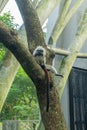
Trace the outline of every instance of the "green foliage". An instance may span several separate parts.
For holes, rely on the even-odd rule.
[[[12,86],[9,93],[3,108],[2,112],[0,116],[1,116],[1,120],[10,119],[12,119],[15,115],[17,118],[18,119],[24,119],[29,118],[33,120],[33,119],[37,120],[39,117],[39,109],[37,101],[36,92],[34,85],[27,75],[25,73],[21,67],[17,74]]]
[[[2,126],[2,123],[0,121],[0,126]]]
[[[14,23],[14,18],[15,17],[11,16],[10,11],[6,13],[4,13],[1,17],[0,15],[0,20],[4,22],[9,28],[17,30],[18,24]],[[2,45],[4,44],[0,43],[0,62],[2,60],[4,55],[6,51],[6,48]]]
[[[12,119],[15,115],[18,119],[24,119],[28,118],[33,119],[38,119],[39,111],[38,103],[37,102],[36,91],[34,85],[27,75],[24,72],[22,68],[20,68],[16,76],[9,93],[5,103],[2,111],[0,115],[0,120]],[[0,16],[0,20],[1,20],[7,25],[11,28],[13,29],[13,28],[15,29],[18,25],[13,23],[14,18],[12,17],[14,16],[11,16],[10,12],[5,13],[3,16]],[[4,44],[0,44],[0,60],[2,60],[4,55],[6,51],[3,45]]]
[[[6,50],[6,48],[4,48],[4,47],[0,42],[0,62],[2,60],[5,54]]]
[[[14,23],[14,18],[11,14],[9,10],[8,12],[4,13],[1,17],[0,15],[0,20],[2,20],[9,28],[13,29],[17,29],[18,25],[19,24]]]

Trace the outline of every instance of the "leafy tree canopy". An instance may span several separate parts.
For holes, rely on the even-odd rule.
[[[0,16],[0,20],[2,20],[9,28],[13,29],[17,29],[18,28],[18,24],[14,23],[14,18],[11,14],[9,10],[8,12],[7,12]]]
[[[15,23],[14,22],[14,18],[11,14],[9,10],[8,12],[7,12],[2,15],[0,15],[0,20],[2,20],[9,28],[14,29],[15,29],[16,32],[17,30],[19,25]],[[6,49],[3,45],[4,44],[0,44],[0,62],[2,60],[4,55],[5,55]]]
[[[1,115],[1,120],[11,119],[15,117],[19,119],[27,119],[25,118],[36,119],[34,120],[38,119],[39,114],[39,110],[35,90],[34,84],[32,82],[25,73],[22,68],[20,68],[16,76],[12,86],[9,93],[3,108]],[[35,115],[33,114],[34,112],[35,114]]]
[[[12,119],[15,115],[18,118],[23,119],[27,118],[25,117],[32,119],[32,118],[34,119],[38,119],[38,115],[39,111],[35,90],[34,84],[32,82],[29,78],[25,73],[22,68],[20,68],[13,83],[7,98],[5,103],[1,114],[0,113],[1,120]],[[1,17],[0,15],[0,20],[2,20],[8,27],[12,29],[16,29],[17,31],[18,24],[15,24],[14,22],[14,18],[15,17],[11,16],[10,11],[6,13],[4,13]],[[2,45],[4,44],[0,44],[0,61],[2,60],[6,52],[6,48]],[[36,113],[34,116],[33,113]]]

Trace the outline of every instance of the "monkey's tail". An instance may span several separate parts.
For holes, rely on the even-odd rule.
[[[49,109],[50,99],[50,76],[48,71],[45,67],[44,69],[47,81],[47,103],[46,110],[48,113]]]

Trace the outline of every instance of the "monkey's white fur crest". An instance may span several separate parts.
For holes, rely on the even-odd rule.
[[[39,65],[44,64],[46,64],[46,52],[45,48],[41,47],[43,46],[40,46],[36,47],[36,48],[33,53],[33,57],[34,56],[36,60]],[[40,52],[41,52],[41,53],[40,54]],[[40,55],[41,54],[43,55]]]
[[[36,48],[33,53],[33,56],[35,56],[36,52],[39,50],[43,50],[43,55],[46,56],[46,52],[45,48],[41,47],[43,46],[40,46],[36,47]]]
[[[41,47],[43,46],[39,46],[34,50],[33,55],[34,56],[36,60],[39,65],[45,65],[48,71],[50,71],[56,75],[56,76],[60,76],[63,77],[63,75],[57,73],[57,70],[55,69],[56,68],[50,65],[47,65],[46,62],[46,52],[45,48]]]

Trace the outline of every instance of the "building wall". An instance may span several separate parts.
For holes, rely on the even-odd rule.
[[[57,45],[55,46],[60,47],[64,49],[67,49],[73,41],[75,36],[76,31],[78,26],[78,22],[80,21],[81,16],[83,12],[87,7],[87,1],[85,0],[85,1],[80,7],[76,13],[72,18],[64,30],[58,41]],[[69,85],[68,82],[65,88],[64,93],[63,93],[61,101],[62,107],[66,121],[68,129],[69,130],[70,130],[70,122],[69,107]],[[61,5],[62,7],[64,1],[62,1],[62,4],[61,2],[60,6],[58,6],[50,17],[49,17],[47,29],[48,29],[47,38],[46,42],[47,40],[48,42],[48,39],[51,33],[57,18],[59,15],[59,11],[61,8]],[[83,68],[87,69],[87,59],[79,59],[81,58],[77,59],[76,60],[73,66],[76,67]],[[87,41],[86,41],[81,50],[81,52],[87,53]],[[64,57],[61,56],[56,56],[56,58],[57,60],[57,57],[59,62],[59,58],[60,59],[60,63],[61,63],[61,59]],[[59,68],[59,64],[55,59],[55,64],[56,68]],[[77,0],[73,0],[71,6],[72,7],[73,5]]]
[[[69,44],[73,42],[75,35],[78,25],[79,22],[82,14],[87,7],[86,4],[87,6],[87,1],[85,0],[85,1],[81,6],[76,13],[72,18],[67,26],[64,30],[62,35],[61,38],[63,38],[62,43],[62,47],[66,49],[67,48],[69,47],[67,46],[71,45]],[[74,64],[75,67],[78,67],[87,69],[87,59],[85,59],[77,58]],[[80,51],[80,52],[87,53],[87,41],[86,41],[83,46],[81,50]]]

